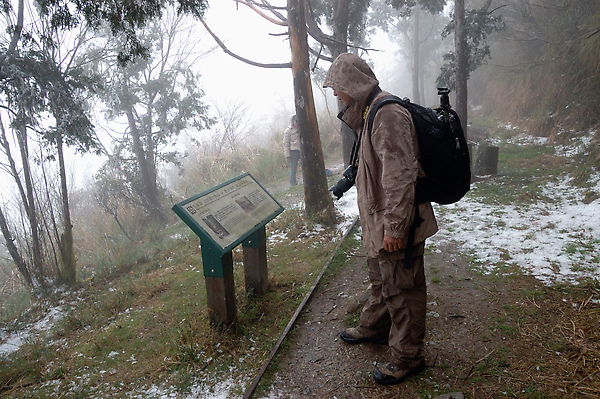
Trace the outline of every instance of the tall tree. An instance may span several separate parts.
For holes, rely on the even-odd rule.
[[[29,234],[28,244],[22,240],[20,248],[16,245],[16,232],[10,230],[9,225],[3,214],[2,232],[15,264],[27,283],[33,286],[43,286],[45,282],[44,262],[42,248],[42,242],[38,220],[39,213],[35,197],[33,180],[31,170],[28,142],[26,134],[27,126],[16,126],[12,129],[16,140],[21,163],[19,168],[17,160],[13,155],[6,127],[1,117],[0,119],[0,140],[6,161],[2,166],[15,182],[24,212],[28,222]],[[23,253],[31,253],[30,257],[26,260]],[[16,114],[10,120],[17,121]]]
[[[288,34],[290,38],[292,63],[267,64],[254,61],[244,58],[231,51],[212,31],[206,22],[202,20],[205,27],[224,52],[239,60],[252,65],[265,68],[293,68],[295,105],[298,118],[298,128],[300,135],[303,169],[305,205],[306,213],[311,217],[320,218],[323,223],[333,224],[333,205],[331,197],[327,191],[327,182],[325,174],[324,161],[313,98],[308,60],[308,45],[303,45],[306,41],[306,14],[307,9],[305,1],[288,0],[286,9],[288,13],[287,17],[282,14],[283,8],[274,6],[265,0],[258,2],[251,0],[235,1],[245,5],[252,9],[258,14],[276,25],[288,27]],[[292,44],[292,35],[294,39]]]
[[[321,143],[317,121],[309,69],[308,47],[305,16],[305,7],[304,0],[288,0],[288,15],[290,38],[290,43],[292,54],[292,70],[294,81],[295,102],[299,128],[299,135],[302,147],[303,175],[305,186],[311,189],[305,189],[306,203],[312,204],[311,208],[306,207],[310,217],[318,217],[328,224],[333,224],[335,220],[331,203],[331,197],[328,192]]]
[[[491,10],[491,0],[487,0],[481,8],[465,10],[465,0],[456,0],[454,9],[453,18],[450,24],[446,27],[444,35],[447,36],[451,34],[455,34],[455,51],[447,54],[443,57],[447,62],[443,67],[438,83],[454,89],[456,93],[456,110],[466,133],[467,117],[467,83],[471,73],[482,65],[485,59],[490,57],[490,49],[486,40],[491,33],[504,29],[505,25],[500,15],[493,14],[496,9]]]
[[[167,215],[162,204],[162,196],[157,170],[160,162],[171,162],[175,160],[175,153],[169,146],[184,129],[192,127],[200,131],[214,123],[207,115],[207,106],[202,102],[203,92],[199,87],[198,76],[191,68],[193,61],[193,46],[185,37],[192,34],[192,26],[184,27],[186,19],[173,11],[164,15],[161,21],[156,21],[139,33],[140,44],[153,50],[148,57],[135,59],[126,65],[120,65],[109,74],[103,96],[107,106],[107,115],[112,119],[124,117],[128,129],[116,141],[115,151],[110,155],[113,159],[105,164],[99,176],[120,176],[124,189],[122,197],[143,207],[149,214],[162,223],[167,223]],[[119,47],[115,55],[120,54]]]
[[[370,0],[336,0],[332,1],[314,0],[307,0],[308,11],[306,17],[309,33],[316,42],[315,47],[312,52],[316,57],[331,61],[341,54],[352,48],[363,45],[366,41],[366,18]],[[355,140],[355,135],[351,128],[344,123],[340,123],[340,133],[344,165],[347,166],[350,162],[351,151]],[[332,35],[326,35],[318,24],[323,24],[331,29]],[[338,98],[338,112],[345,108]],[[327,50],[325,54],[321,51],[323,47]]]
[[[87,151],[96,146],[90,122],[86,114],[83,99],[79,92],[90,89],[70,62],[66,65],[61,64],[56,57],[55,51],[64,47],[56,35],[87,24],[97,29],[107,24],[113,34],[123,34],[127,41],[118,59],[123,65],[133,57],[147,54],[148,49],[140,44],[136,30],[148,21],[161,15],[166,3],[174,5],[174,1],[153,0],[142,2],[130,2],[125,4],[106,0],[95,1],[41,0],[35,10],[41,13],[31,19],[31,23],[25,24],[25,9],[23,0],[18,0],[16,13],[9,1],[2,2],[0,11],[6,18],[9,36],[6,47],[0,45],[0,74],[1,108],[5,111],[10,123],[2,126],[2,149],[7,159],[6,167],[15,181],[28,222],[29,233],[23,238],[30,242],[30,248],[19,249],[17,245],[11,246],[11,255],[26,281],[34,285],[44,284],[49,276],[44,255],[43,242],[53,245],[48,232],[41,231],[41,225],[49,226],[38,210],[38,196],[35,191],[29,148],[29,134],[35,133],[39,142],[55,149],[49,156],[58,158],[63,231],[58,239],[63,266],[58,272],[61,280],[71,282],[75,281],[75,265],[63,146],[74,146]],[[177,1],[179,12],[200,16],[208,4],[205,0]],[[20,165],[15,161],[5,128],[10,128],[14,135],[20,157]],[[14,243],[15,232],[9,231],[10,225],[3,215],[2,232],[7,242]],[[38,122],[41,116],[45,117],[48,112],[53,119],[49,126],[42,127]],[[39,18],[43,27],[50,28],[43,31],[34,29]],[[28,261],[22,254],[31,253],[32,266],[27,265]],[[77,49],[76,45],[67,51],[72,52]],[[23,271],[23,264],[28,267],[27,272]]]
[[[465,18],[465,0],[455,0],[454,15],[454,21],[455,27],[454,31],[455,39],[455,54],[456,64],[455,77],[456,103],[455,108],[461,122],[463,131],[468,133],[467,126],[467,84],[469,73],[468,67],[469,63],[469,53],[467,45],[467,29]]]
[[[87,32],[85,28],[75,35],[73,49],[64,56],[60,47],[62,32],[52,25],[44,17],[40,21],[41,36],[52,40],[42,40],[42,53],[55,74],[53,90],[49,95],[48,108],[57,123],[54,127],[48,131],[45,137],[50,146],[54,147],[58,166],[60,199],[61,205],[62,232],[57,237],[61,261],[60,275],[62,280],[72,287],[76,282],[76,256],[74,246],[73,223],[71,217],[67,173],[64,152],[64,145],[75,148],[77,152],[84,153],[92,152],[99,153],[101,148],[97,140],[90,120],[86,113],[85,93],[95,91],[95,80],[82,73],[78,50],[88,38]]]
[[[399,9],[391,8],[384,0],[373,3],[369,17],[371,26],[376,26],[386,32],[390,41],[398,46],[398,53],[402,59],[410,62],[412,75],[412,93],[411,100],[417,103],[427,103],[431,98],[425,95],[434,92],[429,89],[425,92],[424,87],[425,78],[437,74],[442,54],[447,51],[445,44],[441,39],[441,33],[444,27],[448,23],[447,18],[437,11],[425,12],[422,5],[417,4],[410,8],[403,7]]]
[[[7,170],[15,182],[29,223],[31,249],[22,251],[31,253],[33,273],[24,274],[25,280],[39,286],[54,278],[49,274],[47,264],[49,260],[44,254],[43,242],[50,248],[56,240],[61,259],[56,259],[57,280],[72,285],[76,279],[75,255],[73,245],[73,227],[70,216],[68,188],[63,145],[71,146],[84,153],[98,147],[90,120],[87,115],[84,98],[80,95],[82,90],[89,90],[91,80],[81,74],[74,59],[78,47],[85,35],[78,35],[66,57],[62,56],[64,32],[52,26],[45,15],[34,14],[26,16],[30,22],[24,29],[24,3],[19,1],[16,17],[9,6],[3,10],[8,20],[13,22],[9,47],[0,56],[0,79],[4,83],[1,90],[5,107],[15,139],[17,150],[20,155],[20,166],[15,162],[6,132],[7,126],[2,125],[2,146],[7,162]],[[45,168],[48,160],[58,158],[61,204],[60,221],[53,219],[54,211],[44,214],[40,212],[41,207],[52,210],[51,196],[46,196],[48,203],[42,204],[34,182],[29,144],[32,139],[46,148],[49,159],[39,158],[38,162]],[[55,227],[56,237],[51,237],[50,232],[41,230],[42,225],[62,226],[62,233]],[[12,251],[13,259],[18,266],[25,257],[16,257]]]

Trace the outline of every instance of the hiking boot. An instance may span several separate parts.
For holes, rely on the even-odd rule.
[[[420,364],[414,367],[410,367],[404,366],[398,367],[394,366],[390,363],[374,372],[373,377],[376,382],[382,385],[394,385],[400,383],[410,376],[414,375],[422,371],[425,367],[425,363],[421,362]]]
[[[357,344],[361,343],[370,342],[377,344],[384,345],[388,345],[388,334],[383,335],[378,332],[364,328],[356,327],[358,328],[348,328],[340,332],[340,338],[345,342],[351,344]]]

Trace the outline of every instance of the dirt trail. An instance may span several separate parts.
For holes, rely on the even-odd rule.
[[[372,374],[378,364],[385,364],[388,360],[387,346],[371,344],[349,345],[339,340],[339,331],[348,326],[352,315],[357,315],[366,297],[368,282],[365,258],[359,255],[349,257],[346,266],[334,277],[317,288],[291,333],[286,340],[289,346],[281,351],[277,371],[270,391],[265,398],[302,398],[306,397],[327,398],[417,398],[416,389],[420,392],[427,391],[433,396],[444,393],[473,389],[466,380],[474,376],[477,365],[493,353],[495,348],[504,338],[501,333],[492,327],[493,317],[508,297],[499,301],[496,287],[485,287],[469,272],[467,262],[453,255],[452,248],[439,248],[436,252],[426,254],[426,273],[428,277],[428,304],[426,358],[428,369],[397,386],[381,387],[373,381]],[[477,392],[464,392],[467,397],[488,397],[494,387],[479,387]]]

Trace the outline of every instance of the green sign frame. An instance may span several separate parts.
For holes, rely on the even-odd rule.
[[[248,172],[178,203],[171,208],[201,240],[204,271],[205,276],[222,277],[230,272],[222,267],[223,262],[222,258],[238,245],[248,240],[252,241],[256,238],[255,234],[270,221],[283,212],[284,207],[252,177]]]

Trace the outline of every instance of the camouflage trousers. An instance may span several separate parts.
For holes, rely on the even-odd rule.
[[[424,270],[424,247],[426,243],[422,242],[414,245],[412,256],[412,266],[409,270],[404,267],[404,250],[393,253],[385,252],[377,258],[367,258],[368,271],[371,284],[370,296],[365,305],[360,316],[359,327],[367,328],[377,332],[389,331],[389,345],[391,353],[391,363],[396,366],[414,367],[423,362],[425,337],[427,291]]]

